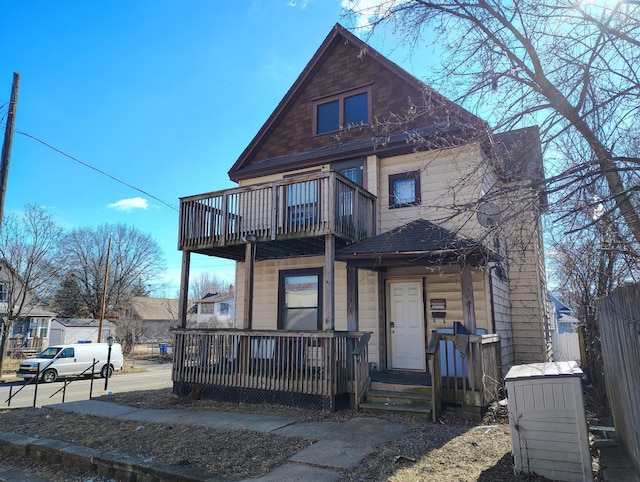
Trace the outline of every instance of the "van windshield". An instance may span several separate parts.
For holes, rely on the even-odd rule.
[[[50,347],[48,348],[38,355],[38,358],[51,359],[55,358],[56,355],[60,352],[61,348],[59,347]]]

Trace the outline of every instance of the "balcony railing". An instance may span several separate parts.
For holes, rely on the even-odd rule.
[[[359,240],[375,233],[375,196],[338,173],[332,171],[298,176],[270,183],[258,184],[182,198],[180,205],[179,249],[195,251],[210,248],[244,244],[251,239],[259,242],[333,234],[350,242]]]

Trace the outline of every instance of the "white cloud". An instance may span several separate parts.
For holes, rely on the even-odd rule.
[[[146,199],[139,197],[134,197],[136,198],[123,199],[114,203],[108,204],[108,207],[114,209],[128,212],[134,209],[142,209],[146,210],[148,207],[148,203]]]
[[[380,18],[386,17],[399,6],[408,1],[406,0],[341,0],[341,6],[343,10],[349,12],[354,16],[356,25],[356,32],[365,33],[369,31],[373,22]]]

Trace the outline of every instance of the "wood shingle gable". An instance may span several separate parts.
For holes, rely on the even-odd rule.
[[[230,170],[229,175],[234,182],[258,176],[262,170],[271,174],[273,159],[279,159],[280,173],[325,162],[321,158],[328,148],[366,141],[364,156],[376,149],[375,139],[409,131],[426,126],[441,125],[463,127],[467,130],[465,137],[487,132],[483,121],[447,99],[373,49],[341,26],[337,24],[263,126]],[[369,124],[320,135],[314,134],[314,104],[327,97],[360,90],[365,88],[369,93]],[[299,153],[313,153],[302,162]],[[362,149],[352,155],[362,155]],[[343,160],[349,153],[342,152]]]

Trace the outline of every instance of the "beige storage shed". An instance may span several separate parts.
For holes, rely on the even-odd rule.
[[[592,466],[581,382],[582,372],[575,361],[530,364],[513,366],[505,377],[509,411],[510,432],[516,473],[534,474],[554,480],[565,481],[593,481]]]

